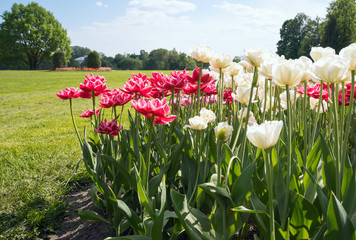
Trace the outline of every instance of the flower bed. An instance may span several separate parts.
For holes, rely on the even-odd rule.
[[[56,71],[109,71],[113,69],[110,67],[91,68],[84,67],[84,68],[68,67],[64,67],[66,68],[55,68]]]
[[[354,104],[355,95],[356,44],[351,44],[337,55],[329,48],[313,48],[311,54],[313,61],[305,57],[295,60],[286,60],[271,52],[258,48],[245,49],[245,60],[237,64],[227,54],[213,55],[209,47],[201,46],[193,51],[192,56],[202,63],[191,73],[184,71],[173,71],[169,76],[154,72],[151,77],[135,73],[123,87],[112,90],[108,89],[105,78],[101,76],[87,75],[80,88],[68,88],[56,95],[64,100],[69,100],[73,124],[82,148],[84,164],[95,186],[90,193],[95,206],[106,211],[108,217],[104,218],[93,211],[83,211],[79,213],[82,219],[106,222],[117,236],[125,236],[129,239],[215,239],[243,239],[250,226],[250,216],[260,232],[258,237],[265,239],[355,239],[356,190],[355,155],[356,134]],[[79,97],[90,99],[93,108],[82,113],[90,125],[81,137],[76,126],[72,110],[72,100]],[[129,128],[123,128],[121,122],[124,105],[132,106],[134,113],[129,112]],[[210,70],[202,70],[203,62],[210,62]]]

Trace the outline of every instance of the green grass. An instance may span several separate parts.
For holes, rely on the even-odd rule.
[[[0,71],[0,187],[0,239],[32,239],[38,236],[45,238],[47,233],[55,229],[67,206],[65,199],[68,190],[89,180],[82,165],[67,186],[66,184],[72,175],[73,170],[81,157],[80,147],[73,129],[69,112],[69,102],[59,99],[56,94],[67,87],[78,87],[88,72],[23,71]],[[112,89],[122,87],[124,82],[131,76],[132,71],[112,71],[110,72],[97,72],[93,74],[104,76],[107,81],[107,86]],[[79,130],[82,134],[85,125],[89,126],[89,121],[78,117],[82,111],[92,107],[90,99],[73,99],[73,110]],[[150,71],[145,71],[146,75],[151,76]]]

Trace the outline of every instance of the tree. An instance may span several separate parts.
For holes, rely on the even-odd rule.
[[[11,9],[11,12],[5,11],[2,16],[3,21],[0,25],[0,50],[3,57],[26,61],[31,70],[37,69],[41,62],[46,59],[49,59],[53,52],[59,49],[65,52],[66,60],[69,61],[71,54],[70,41],[67,36],[67,32],[62,27],[60,23],[56,20],[52,14],[36,3],[32,2],[26,6],[22,4],[14,4]]]
[[[343,48],[356,41],[356,4],[355,0],[336,0],[330,3],[330,7],[327,9],[327,13],[326,20],[322,28],[322,36],[321,45],[324,47],[328,46],[334,48],[337,53]]]
[[[67,64],[64,52],[59,50],[58,50],[53,54],[52,58],[53,66],[54,70],[56,68],[63,68],[67,66]]]
[[[77,46],[71,46],[72,52],[71,51],[72,59],[75,59],[79,57],[87,56],[91,51],[89,48]]]
[[[277,52],[279,55],[283,55],[288,59],[290,58],[295,59],[300,57],[299,49],[300,49],[302,41],[307,34],[309,29],[308,25],[312,25],[311,20],[308,16],[303,13],[298,13],[294,19],[290,19],[285,21],[282,26],[280,30],[280,36],[281,40],[277,44]]]
[[[166,70],[167,68],[166,60],[167,60],[168,51],[169,50],[160,48],[161,49],[156,49],[151,51],[149,54],[148,68],[152,70]]]
[[[99,52],[93,51],[89,53],[87,59],[87,66],[90,68],[100,68],[101,66],[101,62],[100,57],[98,53]]]

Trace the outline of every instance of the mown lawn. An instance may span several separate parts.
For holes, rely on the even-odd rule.
[[[0,239],[32,239],[38,236],[45,238],[47,233],[55,229],[66,208],[66,194],[71,189],[89,181],[82,164],[73,177],[73,171],[81,156],[80,148],[71,121],[69,111],[69,102],[59,99],[56,94],[67,87],[78,87],[89,72],[23,71],[0,71],[0,222]],[[124,82],[131,76],[132,71],[111,71],[109,72],[95,72],[94,75],[101,75],[106,78],[108,88],[112,89],[122,87]],[[85,125],[89,126],[89,121],[78,117],[82,111],[92,107],[90,100],[80,99],[73,99],[73,109],[79,130],[82,134]],[[151,77],[150,71],[142,71]]]

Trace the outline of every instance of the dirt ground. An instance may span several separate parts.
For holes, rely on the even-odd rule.
[[[99,222],[82,221],[78,215],[78,210],[91,210],[95,211],[99,213],[97,209],[93,205],[89,193],[92,186],[88,186],[88,187],[72,193],[68,196],[68,200],[69,204],[65,217],[62,222],[61,227],[56,234],[53,234],[49,236],[51,240],[101,240],[106,238],[110,236],[106,230],[107,224]]]

